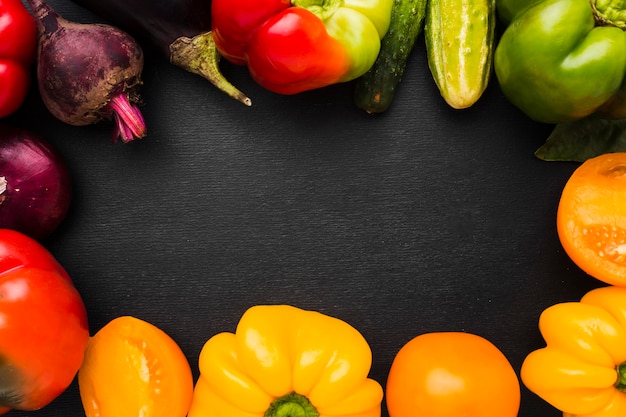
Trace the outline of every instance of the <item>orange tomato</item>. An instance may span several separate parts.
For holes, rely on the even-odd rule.
[[[84,409],[87,417],[185,417],[189,409],[193,391],[193,381],[190,366],[183,352],[170,336],[155,326],[142,320],[127,315],[114,319],[97,332],[88,343],[83,364],[78,373],[79,390]]]
[[[584,161],[571,175],[564,188],[560,200],[557,213],[557,230],[562,246],[570,258],[585,272],[595,278],[609,284],[626,286],[626,153],[608,153]]]
[[[420,335],[412,339],[400,349],[393,361],[388,377],[386,389],[386,403],[390,417],[413,417],[417,416],[440,417],[517,417],[520,404],[520,386],[518,378],[509,361],[497,347],[483,337],[468,333],[458,332],[435,332]]]

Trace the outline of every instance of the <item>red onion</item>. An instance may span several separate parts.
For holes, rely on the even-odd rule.
[[[0,228],[7,228],[19,231],[33,238],[40,240],[50,235],[63,221],[69,209],[71,197],[71,179],[67,165],[58,152],[40,136],[26,130],[5,125],[0,125]]]
[[[27,0],[37,23],[39,35],[37,65],[37,79],[41,96],[48,110],[58,119],[68,124],[78,126],[96,123],[111,118],[116,122],[113,138],[121,137],[124,143],[146,135],[146,126],[138,105],[140,99],[138,88],[141,84],[141,75],[143,68],[143,51],[137,42],[125,32],[115,27],[104,24],[83,24],[69,21],[63,18],[43,0]]]

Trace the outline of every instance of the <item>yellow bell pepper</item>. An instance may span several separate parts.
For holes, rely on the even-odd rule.
[[[626,417],[626,287],[610,286],[591,290],[578,302],[567,302],[554,305],[544,310],[539,318],[539,327],[547,346],[532,352],[525,358],[521,368],[521,379],[530,390],[561,411],[565,417],[583,416],[588,417]]]
[[[342,320],[317,312],[304,310],[288,305],[253,306],[243,314],[234,333],[225,332],[214,335],[204,345],[199,357],[200,375],[196,384],[188,417],[325,417],[329,416],[380,417],[383,392],[381,385],[368,377],[372,361],[372,353],[364,337],[354,328]]]

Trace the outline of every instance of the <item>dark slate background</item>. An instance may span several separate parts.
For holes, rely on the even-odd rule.
[[[372,377],[384,384],[393,357],[403,344],[420,333],[439,331],[467,331],[486,337],[502,350],[518,373],[525,355],[544,344],[536,326],[540,312],[551,304],[579,299],[586,291],[602,284],[577,269],[562,250],[555,229],[555,215],[561,189],[578,164],[539,161],[533,154],[553,128],[531,121],[504,98],[494,77],[480,101],[468,110],[453,110],[442,100],[427,67],[423,37],[418,42],[392,107],[384,115],[368,115],[353,104],[351,82],[293,96],[276,96],[253,83],[245,68],[222,64],[224,73],[254,100],[250,109],[224,95],[203,79],[171,65],[147,48],[142,92],[149,135],[139,142],[112,144],[110,123],[84,127],[68,126],[50,116],[34,90],[22,110],[8,121],[44,135],[65,157],[74,176],[74,196],[67,220],[44,244],[68,270],[86,303],[92,334],[116,316],[133,315],[159,326],[175,339],[186,354],[197,379],[197,358],[204,341],[220,331],[233,331],[242,313],[251,305],[285,303],[339,317],[362,331],[373,351]],[[76,382],[52,404],[38,412],[10,412],[12,416],[83,417]],[[556,417],[562,414],[523,388],[520,417]],[[68,0],[49,0],[66,19],[87,23],[103,20]]]

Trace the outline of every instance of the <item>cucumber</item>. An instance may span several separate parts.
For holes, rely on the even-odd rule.
[[[395,93],[405,71],[408,59],[417,39],[423,30],[427,0],[395,0],[392,9],[389,29],[381,41],[381,49],[375,62],[368,72],[356,80],[355,91],[355,102],[358,107],[369,113],[380,113],[386,111],[392,103]]]
[[[426,13],[424,32],[428,64],[441,95],[450,106],[456,109],[463,109],[472,106],[481,96],[488,84],[491,73],[494,48],[494,39],[496,20],[496,0],[429,0]]]

